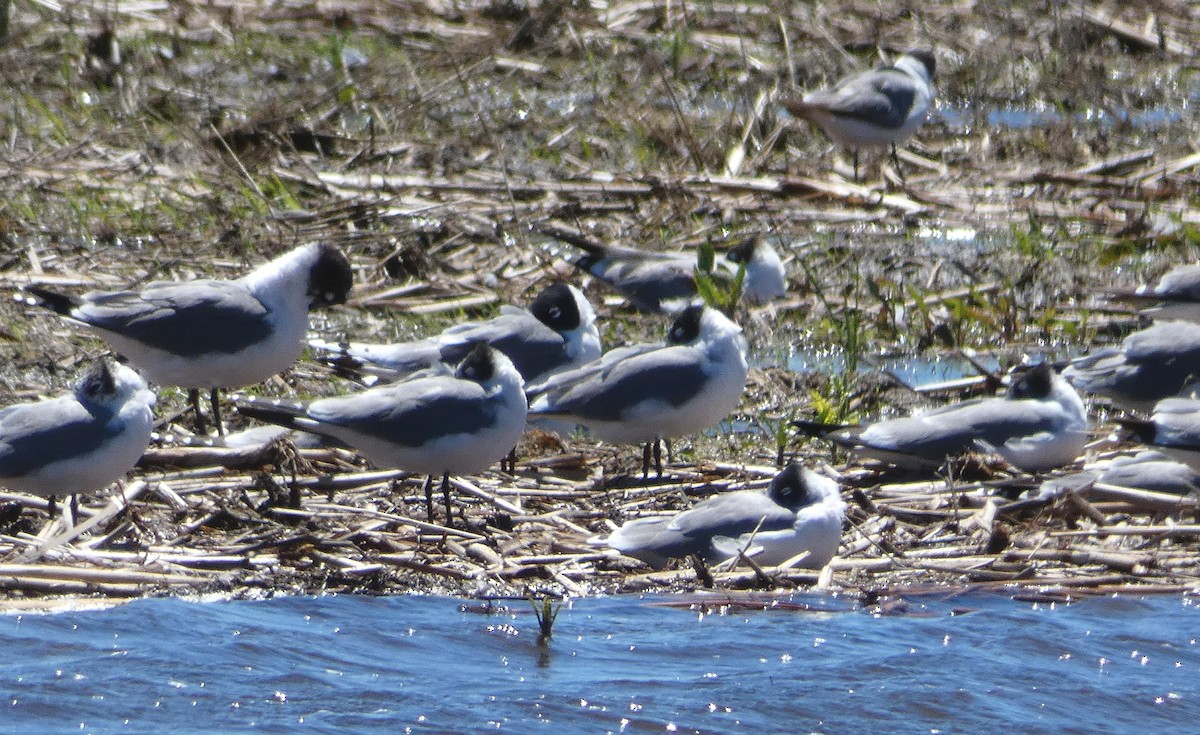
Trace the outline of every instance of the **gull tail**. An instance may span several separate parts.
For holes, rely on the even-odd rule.
[[[1116,419],[1116,423],[1119,424],[1126,433],[1122,438],[1127,439],[1132,438],[1146,444],[1153,444],[1156,437],[1156,427],[1153,421],[1129,417],[1124,417]]]
[[[305,415],[305,406],[302,402],[252,396],[234,397],[233,403],[239,414],[246,417],[291,429],[310,430],[311,426],[299,422]]]
[[[81,302],[78,298],[46,289],[39,286],[31,286],[24,290],[28,296],[27,303],[48,308],[62,315],[70,315],[71,311],[78,306]]]
[[[844,429],[853,428],[857,425],[851,424],[835,424],[815,421],[801,420],[794,420],[790,424],[797,428],[800,433],[807,436],[822,438],[833,432]]]
[[[825,106],[807,101],[801,97],[789,96],[780,98],[779,103],[782,106],[793,116],[802,119],[811,119],[814,115],[827,109]]]

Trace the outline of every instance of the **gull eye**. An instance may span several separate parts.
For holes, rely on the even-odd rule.
[[[552,307],[549,312],[551,317],[556,319],[561,316],[562,310],[558,307]]]

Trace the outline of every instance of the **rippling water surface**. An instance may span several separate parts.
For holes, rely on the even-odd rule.
[[[1182,732],[1200,719],[1200,614],[1188,596],[1110,597],[1056,607],[976,595],[912,603],[905,615],[875,617],[836,597],[790,597],[794,610],[702,612],[663,605],[679,597],[582,599],[561,611],[548,647],[536,645],[536,621],[524,601],[499,614],[464,611],[453,598],[288,597],[258,602],[139,601],[109,610],[0,617],[5,733],[440,732],[541,732],[979,733],[1022,726],[1018,732]]]

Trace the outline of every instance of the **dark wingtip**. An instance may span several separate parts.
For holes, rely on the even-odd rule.
[[[29,286],[24,291],[31,296],[32,303],[48,308],[62,315],[68,315],[81,302],[75,297],[52,291],[39,286]]]
[[[233,403],[237,412],[244,417],[292,429],[298,428],[297,419],[303,415],[304,410],[301,405],[252,397],[240,399],[235,399]]]
[[[1130,417],[1116,418],[1116,423],[1127,432],[1122,438],[1127,439],[1133,438],[1142,443],[1147,444],[1153,444],[1156,437],[1156,426],[1153,421],[1149,420]]]
[[[853,427],[853,424],[834,424],[830,423],[806,420],[793,420],[790,424],[794,427],[803,435],[823,438],[833,432]]]

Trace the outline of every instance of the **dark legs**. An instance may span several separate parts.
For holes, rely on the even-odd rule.
[[[902,182],[906,183],[905,177],[901,169],[895,144],[891,144],[891,158],[897,174],[900,178]]]
[[[500,466],[501,472],[507,472],[510,474],[515,474],[516,470],[517,452],[517,448],[514,446],[506,456],[501,461]]]
[[[858,149],[854,147],[852,153],[854,180],[856,183],[860,183],[859,168],[859,156]]]
[[[449,477],[448,472],[443,475],[442,482],[442,489],[446,513],[446,525],[453,528],[453,521]]]
[[[442,476],[441,488],[444,500],[446,515],[446,525],[452,528],[453,522],[451,500],[449,476],[448,472]],[[434,517],[433,506],[433,475],[428,475],[424,488],[426,498],[427,520],[432,523]]]
[[[200,397],[198,389],[189,389],[188,398],[194,414],[194,425],[197,433],[203,435],[207,434],[207,422],[200,408]],[[224,429],[219,407],[219,394],[217,388],[212,388],[209,396],[213,419],[218,435],[224,436]]]
[[[188,400],[193,410],[194,426],[197,434],[203,435],[207,434],[207,423],[200,407],[199,389],[189,389],[188,394]]]
[[[216,429],[219,436],[224,436],[225,433],[219,407],[219,396],[218,389],[214,387],[210,393],[210,401],[212,409],[212,414]]]
[[[661,439],[655,438],[654,440],[645,444],[643,448],[643,454],[642,471],[644,480],[648,478],[649,470],[652,456],[654,461],[657,477],[661,478],[663,473],[662,454]]]
[[[429,522],[433,522],[432,488],[433,475],[428,475],[424,488],[426,500],[427,518]]]

